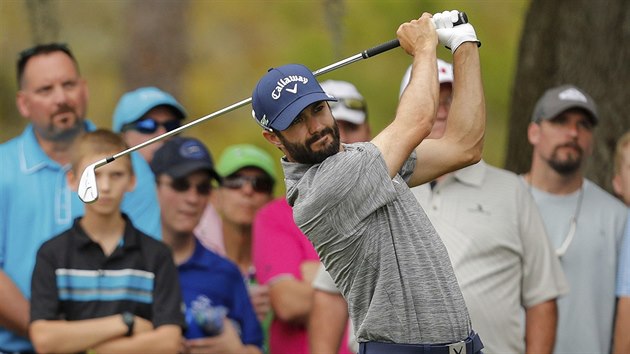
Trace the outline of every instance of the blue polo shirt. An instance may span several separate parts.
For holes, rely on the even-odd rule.
[[[7,142],[0,145],[0,268],[11,278],[26,297],[30,298],[31,277],[37,250],[43,242],[70,228],[74,219],[83,214],[84,206],[76,192],[71,191],[66,181],[66,172],[70,169],[69,165],[62,166],[47,156],[37,141],[32,125],[28,124],[22,134]],[[136,189],[125,196],[121,208],[130,218],[139,230],[160,240],[161,234],[160,213],[156,193],[154,176],[148,165],[140,155],[134,153],[131,158],[137,181]],[[11,351],[33,350],[30,342],[0,327],[0,350]],[[86,121],[86,128],[91,131],[96,128],[92,123]]]
[[[244,344],[255,345],[262,348],[263,340],[263,333],[251,303],[245,283],[237,266],[230,261],[204,248],[195,237],[195,249],[193,255],[185,262],[178,266],[180,285],[185,306],[185,316],[186,326],[185,337],[189,339],[208,337],[197,324],[192,313],[192,303],[204,298],[209,299],[211,306],[215,308],[222,307],[227,310],[227,317],[235,323]]]

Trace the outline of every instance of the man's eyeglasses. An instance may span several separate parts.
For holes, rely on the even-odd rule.
[[[167,132],[178,128],[181,126],[179,118],[177,119],[161,123],[150,117],[129,123],[122,126],[121,131],[135,130],[143,134],[152,134],[156,132],[161,125]]]
[[[352,110],[354,110],[366,112],[367,108],[367,105],[365,101],[360,99],[348,98],[338,98],[337,102],[333,101],[329,101],[329,104],[331,108],[332,109],[337,106],[337,105],[342,104],[346,107]]]
[[[173,179],[170,183],[170,187],[174,190],[180,193],[187,192],[191,188],[192,184],[185,178],[179,178]],[[212,187],[210,181],[206,181],[208,182],[203,182],[194,186],[196,190],[199,195],[209,195],[211,191]]]
[[[265,176],[254,176],[233,175],[224,178],[221,185],[226,188],[231,189],[241,189],[247,182],[251,185],[253,190],[259,193],[271,194],[273,190],[274,185],[274,181],[270,178]]]

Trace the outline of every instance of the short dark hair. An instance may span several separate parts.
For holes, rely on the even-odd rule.
[[[70,57],[75,64],[78,72],[79,70],[78,63],[72,53],[69,47],[66,43],[62,43],[52,42],[54,43],[39,44],[21,51],[18,55],[17,64],[17,81],[18,87],[22,87],[22,80],[25,67],[28,61],[33,57],[38,55],[47,54],[59,51],[65,53],[69,57]]]

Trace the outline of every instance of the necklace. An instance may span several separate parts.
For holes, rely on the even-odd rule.
[[[559,248],[556,248],[555,251],[556,255],[560,258],[562,258],[566,252],[573,240],[577,229],[577,222],[578,218],[581,208],[583,199],[584,189],[583,190],[583,183],[580,187],[578,198],[574,212],[570,219],[570,223],[568,232],[565,236]],[[529,192],[533,197],[533,186],[524,179],[528,186]]]

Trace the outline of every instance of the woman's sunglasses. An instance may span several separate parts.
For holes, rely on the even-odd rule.
[[[179,118],[177,119],[161,123],[150,117],[129,123],[122,126],[121,131],[135,130],[143,134],[152,134],[156,132],[161,125],[167,132],[178,128],[181,126]]]
[[[273,190],[274,185],[274,181],[270,178],[265,176],[252,176],[232,175],[224,178],[221,186],[230,189],[241,189],[247,182],[251,185],[253,190],[260,193],[271,194]]]

